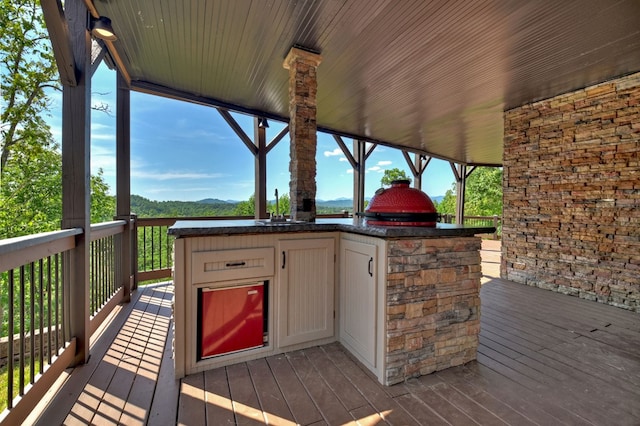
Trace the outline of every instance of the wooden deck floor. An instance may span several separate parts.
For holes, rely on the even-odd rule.
[[[381,386],[337,343],[235,365],[189,376],[180,382],[173,379],[171,352],[170,308],[171,288],[169,284],[145,288],[135,302],[124,307],[93,347],[90,363],[74,371],[37,423],[42,425],[63,424],[147,424],[156,425],[287,424],[336,425],[340,424],[487,425],[640,425],[640,315],[619,309],[497,279],[498,250],[489,245],[483,254],[485,276],[482,291],[482,329],[477,361],[391,387]]]

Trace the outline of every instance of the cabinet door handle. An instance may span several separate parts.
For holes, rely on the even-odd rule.
[[[372,269],[373,263],[373,258],[371,257],[368,264],[368,272],[371,277],[373,277],[373,273]]]
[[[240,262],[232,262],[226,263],[226,267],[244,266],[246,265],[246,262],[242,261]]]
[[[285,269],[286,259],[286,255],[285,251],[282,251],[282,269]]]

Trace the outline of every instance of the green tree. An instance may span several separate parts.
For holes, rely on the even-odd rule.
[[[59,148],[53,140],[50,128],[45,120],[50,102],[44,89],[60,89],[52,48],[45,27],[39,0],[0,0],[0,99],[2,110],[0,117],[0,213],[0,239],[59,229],[62,214],[61,191],[61,159]],[[97,175],[91,176],[91,217],[93,223],[114,219],[116,201],[108,194],[109,190],[101,169]]]
[[[240,202],[236,207],[234,214],[238,216],[255,216],[255,194],[252,194],[249,199],[250,200]]]
[[[477,167],[468,178],[467,183],[465,197],[465,210],[467,215],[480,216],[502,215],[502,168],[490,167]]]
[[[103,176],[103,170],[99,169],[97,174],[91,176],[90,183],[91,196],[90,201],[91,205],[90,209],[91,223],[99,223],[113,220],[116,206],[115,197],[109,194],[109,189],[110,189]]]
[[[411,181],[411,178],[406,175],[405,171],[397,168],[392,168],[394,169],[389,169],[384,171],[384,175],[381,179],[381,184],[383,187],[390,186],[393,181],[398,180],[407,180]]]
[[[289,215],[290,213],[290,200],[289,195],[290,194],[286,193],[279,196],[278,203],[278,210],[280,214]],[[276,211],[276,207],[275,203],[269,202],[267,204],[267,211],[272,213],[275,215]]]
[[[15,148],[9,162],[3,169],[2,182],[0,186],[0,238],[7,238],[60,229],[62,206],[61,199],[62,195],[61,178],[61,155],[54,150],[39,150],[36,156],[30,148],[31,144]]]
[[[452,188],[447,190],[442,200],[438,203],[436,207],[438,212],[444,214],[455,214],[456,204],[456,186],[455,182],[452,186]]]
[[[44,119],[49,101],[45,93],[45,88],[58,88],[57,73],[52,50],[45,27],[38,0],[0,0],[0,90],[2,102],[2,112],[0,116],[1,135],[0,148],[0,180],[9,161],[12,151],[19,146],[29,146],[30,154],[37,155],[39,150],[47,149],[51,140],[50,130]]]
[[[502,169],[493,167],[477,167],[470,175],[467,180],[465,195],[465,215],[470,216],[485,216],[502,215]],[[456,184],[454,183],[451,189],[447,190],[444,197],[437,206],[439,213],[455,214],[456,202]]]

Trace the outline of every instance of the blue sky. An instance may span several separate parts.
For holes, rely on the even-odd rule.
[[[195,201],[207,198],[226,200],[246,200],[254,193],[254,160],[250,152],[214,108],[133,92],[131,96],[131,193],[153,200]],[[91,150],[92,174],[101,168],[113,194],[115,190],[115,126],[116,96],[115,73],[102,64],[92,79],[92,105],[107,104],[112,114],[92,111]],[[353,174],[351,167],[331,135],[318,133],[317,158],[317,198],[323,200],[342,198],[352,198]],[[385,169],[398,168],[412,176],[400,150],[378,146],[367,161],[365,195],[370,198],[379,186]],[[285,137],[267,156],[267,190],[270,200],[277,187],[281,194],[289,191],[289,138]],[[455,180],[448,162],[433,159],[427,168],[423,177],[423,190],[430,196],[444,195]],[[55,139],[60,142],[61,128],[61,95],[53,92],[50,122]],[[234,117],[249,136],[253,138],[253,120],[251,116],[233,113]],[[268,142],[286,125],[270,119],[267,134]],[[352,140],[345,139],[346,146],[352,146]]]

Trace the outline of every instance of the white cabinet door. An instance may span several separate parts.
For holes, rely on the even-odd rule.
[[[314,238],[316,239],[282,240],[278,242],[279,275],[278,292],[279,303],[278,316],[278,346],[282,347],[330,337],[334,336],[334,252],[335,240],[331,238]]]
[[[377,316],[376,303],[376,282],[377,246],[348,240],[341,240],[341,285],[340,304],[341,308],[340,323],[340,334],[342,343],[351,348],[364,363],[375,370],[376,364],[376,320]]]

